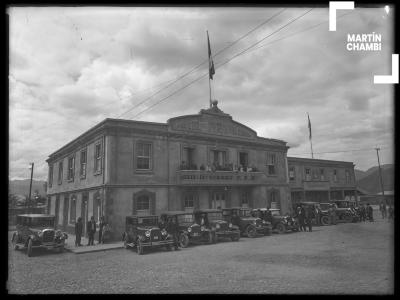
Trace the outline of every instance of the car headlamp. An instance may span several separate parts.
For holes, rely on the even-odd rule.
[[[146,231],[145,234],[146,237],[150,237],[150,231]]]
[[[262,224],[266,224],[268,223],[264,220],[262,220]]]
[[[43,231],[40,231],[36,234],[40,237],[44,236],[43,235]]]
[[[55,237],[59,238],[59,236],[60,238],[62,234],[61,230],[57,230],[55,233]]]
[[[164,229],[161,231],[162,235],[167,235],[167,231]]]
[[[229,223],[229,228],[232,228],[232,223]]]
[[[204,231],[205,229],[205,227],[203,226],[201,226],[201,231]]]
[[[192,230],[192,228],[190,226],[188,229],[189,234]]]
[[[216,224],[216,229],[220,229],[220,224]]]

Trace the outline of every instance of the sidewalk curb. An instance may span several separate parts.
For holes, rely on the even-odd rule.
[[[122,245],[115,245],[108,247],[104,248],[102,247],[86,248],[84,245],[83,248],[65,247],[65,251],[71,252],[75,254],[80,254],[96,252],[103,251],[119,249],[123,249],[125,247]],[[90,247],[92,246],[87,246]]]

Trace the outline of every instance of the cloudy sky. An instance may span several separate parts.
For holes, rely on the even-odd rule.
[[[213,98],[218,99],[220,108],[236,120],[256,130],[259,136],[286,140],[290,147],[288,156],[310,157],[307,122],[307,111],[311,118],[315,158],[353,161],[358,169],[365,170],[377,164],[375,146],[381,146],[381,163],[393,163],[393,85],[373,85],[373,75],[391,75],[391,55],[393,51],[393,15],[382,8],[357,8],[352,11],[338,11],[338,19],[336,32],[328,32],[328,8],[316,8],[308,12],[309,7],[287,8],[109,8],[18,7],[9,9],[9,177],[13,179],[30,178],[29,162],[35,162],[35,179],[47,179],[47,165],[45,161],[50,154],[105,118],[117,118],[164,122],[170,117],[197,113],[209,104],[209,91],[207,75],[207,50],[206,29],[210,38],[216,71],[212,84]],[[373,33],[382,34],[382,52],[349,52],[346,48],[347,33]],[[244,38],[240,38],[264,22],[265,23]],[[255,46],[241,55],[234,56],[253,45]]]

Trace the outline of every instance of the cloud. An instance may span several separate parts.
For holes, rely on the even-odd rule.
[[[286,140],[290,146],[289,153],[309,155],[309,146],[306,113],[310,114],[313,132],[313,144],[315,153],[360,148],[373,148],[376,144],[393,145],[393,90],[387,86],[373,84],[373,74],[390,74],[393,48],[393,21],[391,16],[383,18],[381,9],[357,8],[348,15],[341,17],[336,32],[328,32],[328,8],[316,8],[302,18],[269,37],[246,53],[226,62],[249,46],[266,37],[310,8],[305,7],[287,8],[280,14],[235,44],[233,42],[284,8],[278,7],[233,8],[173,7],[166,8],[124,7],[107,8],[77,7],[40,8],[14,7],[8,10],[10,21],[9,43],[10,47],[9,83],[10,95],[10,177],[26,177],[26,165],[32,160],[39,166],[34,175],[43,180],[47,175],[45,160],[50,154],[105,118],[123,114],[122,118],[162,122],[179,115],[198,113],[209,104],[209,90],[207,76],[191,84],[207,71],[207,54],[206,31],[208,31],[217,72],[211,82],[213,97],[219,99],[219,107],[238,121],[256,130],[260,136]],[[382,52],[350,52],[345,49],[347,33],[372,33],[382,33]],[[354,161],[358,166],[367,168],[376,164],[376,156],[368,152],[346,152],[315,155],[321,158]],[[206,62],[167,88],[163,88],[203,62]],[[383,156],[388,163],[394,154],[389,150]],[[217,54],[228,45],[233,46]]]

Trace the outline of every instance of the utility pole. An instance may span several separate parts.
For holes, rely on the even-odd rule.
[[[31,175],[30,182],[29,197],[28,202],[29,200],[28,205],[28,213],[30,213],[31,203],[31,194],[32,184],[33,174],[34,164],[32,161],[31,166]]]
[[[375,148],[375,149],[377,153],[378,164],[379,172],[380,182],[382,194],[384,197],[384,190],[382,178],[381,169],[379,156],[379,152],[380,148]]]

